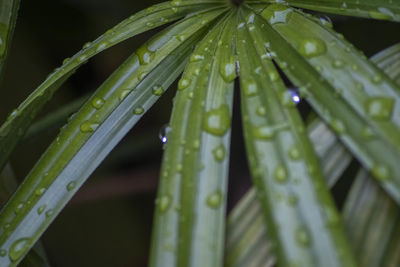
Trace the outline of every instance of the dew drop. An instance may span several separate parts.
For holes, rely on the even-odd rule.
[[[42,204],[39,208],[38,206],[37,213],[39,215],[41,215],[45,209],[46,207],[45,203],[43,206]]]
[[[160,96],[163,94],[164,90],[162,86],[160,85],[154,85],[152,89],[152,91],[153,95]]]
[[[372,167],[371,171],[374,176],[375,177],[380,181],[387,181],[390,177],[390,173],[389,169],[385,166],[381,164],[376,164]]]
[[[374,75],[371,79],[371,80],[374,84],[378,84],[382,82],[382,76],[378,74]]]
[[[214,159],[218,162],[222,162],[225,158],[226,154],[226,150],[223,144],[222,144],[218,146],[212,150],[212,152]]]
[[[214,209],[218,208],[221,204],[222,200],[222,193],[218,191],[211,194],[207,197],[206,202],[207,206],[211,207],[209,208],[214,208]]]
[[[337,119],[332,119],[330,122],[330,124],[332,128],[336,133],[341,134],[345,133],[346,132],[346,128],[344,123],[341,120]]]
[[[260,106],[261,107],[257,107],[256,112],[256,114],[260,116],[264,116],[266,113],[266,109],[264,107]]]
[[[223,105],[216,109],[212,109],[207,112],[206,113],[204,119],[204,130],[211,134],[218,136],[223,136],[227,132],[230,127],[231,123],[230,115],[230,111],[227,105]]]
[[[133,112],[135,115],[139,115],[144,113],[144,108],[142,107],[136,107],[133,111]]]
[[[298,49],[300,54],[307,58],[310,58],[322,55],[326,52],[326,46],[323,40],[322,40],[318,38],[308,38],[310,39],[306,39],[302,40]]]
[[[253,81],[244,81],[243,86],[244,94],[249,97],[254,96],[258,94],[258,88],[257,84]]]
[[[66,187],[67,191],[72,191],[76,186],[76,181],[72,181],[68,183]]]
[[[373,118],[379,120],[389,120],[391,117],[393,112],[394,104],[395,103],[394,99],[386,97],[373,97],[365,102],[365,108],[367,113]]]
[[[167,143],[168,139],[168,136],[171,130],[171,127],[167,124],[166,124],[160,129],[159,136],[159,137],[162,143]]]
[[[136,52],[136,53],[139,59],[140,64],[142,65],[146,65],[150,63],[153,60],[154,56],[154,52],[150,51],[147,46],[148,45],[142,45]]]
[[[297,145],[292,145],[289,150],[288,152],[290,159],[294,160],[298,160],[301,159],[301,154],[300,150],[299,150]]]
[[[183,78],[179,81],[178,86],[178,90],[183,90],[187,88],[189,86],[190,82],[188,79],[185,79]]]
[[[204,56],[199,54],[192,54],[190,58],[190,62],[196,62],[204,60]]]
[[[39,196],[43,195],[43,194],[46,190],[46,188],[42,187],[43,188],[39,188],[35,190],[35,195]]]
[[[321,15],[323,16],[319,16],[319,20],[321,24],[330,28],[332,28],[333,24],[332,26],[332,20],[330,19],[331,18],[325,15]]]
[[[46,211],[45,215],[47,219],[48,218],[51,217],[53,215],[54,211],[52,209],[48,209],[50,210]]]
[[[286,23],[289,21],[293,11],[292,9],[287,7],[283,5],[275,4],[270,4],[266,9],[265,8],[261,14],[271,25],[279,23]]]
[[[274,172],[274,176],[275,180],[279,183],[286,183],[288,180],[288,175],[286,169],[283,165],[279,165],[275,168]]]
[[[104,99],[98,97],[94,97],[96,98],[92,99],[91,103],[92,105],[95,109],[99,109],[103,106],[105,102]]]
[[[97,128],[100,125],[97,123],[93,123],[89,121],[86,121],[82,123],[80,127],[80,131],[83,133],[87,133],[94,132]]]
[[[30,239],[28,238],[19,238],[21,239],[17,239],[10,247],[9,252],[9,257],[11,261],[16,261],[20,259],[25,253],[30,246]]]
[[[311,238],[309,233],[308,230],[305,229],[307,228],[301,227],[297,229],[296,228],[295,235],[295,239],[297,244],[303,247],[309,247],[311,244]]]
[[[343,61],[339,59],[335,59],[332,64],[333,67],[336,68],[342,68],[344,66],[344,62]]]
[[[236,69],[235,64],[233,59],[231,59],[230,62],[229,62],[225,64],[221,64],[220,69],[220,73],[223,78],[225,81],[225,82],[229,83],[235,80],[236,76]]]
[[[186,35],[182,34],[177,36],[176,35],[177,40],[181,42],[185,41],[186,39]]]
[[[171,197],[168,195],[162,195],[158,200],[157,198],[156,203],[160,212],[166,212],[170,206],[171,202]]]
[[[261,139],[268,140],[269,140],[274,137],[275,133],[276,132],[274,128],[267,126],[260,126],[253,128],[253,133],[254,137]]]
[[[121,91],[119,96],[119,100],[122,101],[128,96],[131,91],[131,90],[126,89]]]
[[[83,47],[81,48],[86,49],[90,47],[92,43],[90,42],[86,42],[83,46]]]
[[[0,252],[0,257],[5,257],[7,255],[7,251],[3,249],[1,249]]]

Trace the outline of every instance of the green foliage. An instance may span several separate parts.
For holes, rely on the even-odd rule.
[[[363,239],[351,237],[351,228],[374,229],[362,226],[363,207],[357,200],[357,194],[369,195],[358,188],[365,184],[366,170],[383,189],[373,188],[389,208],[387,224],[396,225],[393,215],[397,211],[400,199],[400,106],[399,74],[387,75],[381,69],[398,68],[398,46],[382,53],[376,65],[334,31],[329,21],[303,12],[298,7],[317,11],[395,21],[400,21],[400,5],[394,1],[379,0],[357,1],[321,1],[309,0],[280,2],[247,0],[237,6],[226,0],[175,0],[153,6],[130,17],[84,47],[80,52],[64,61],[7,119],[0,129],[0,168],[4,167],[18,142],[28,133],[37,132],[37,128],[29,128],[37,115],[59,87],[85,62],[98,53],[133,36],[165,24],[170,24],[136,51],[109,77],[69,120],[0,212],[0,266],[16,266],[80,187],[122,138],[183,72],[174,101],[162,166],[155,213],[150,261],[150,266],[222,266],[224,262],[224,238],[234,81],[239,75],[243,127],[249,165],[256,190],[248,195],[237,210],[250,212],[242,223],[235,214],[228,227],[243,227],[235,234],[262,243],[266,223],[271,245],[264,245],[269,255],[248,250],[249,244],[238,238],[228,237],[226,266],[234,266],[250,258],[255,267],[277,255],[278,266],[356,266],[358,261],[384,263],[391,261],[383,258],[386,252],[394,258],[395,252],[388,247],[373,259],[358,259],[350,248],[365,252],[379,242],[372,238],[367,245],[360,247]],[[345,222],[349,216],[354,224],[344,225],[327,186],[335,183],[352,157],[338,144],[339,139],[364,168],[351,192],[345,211]],[[335,134],[329,132],[321,121],[313,122],[309,135],[280,72],[299,88],[300,94]],[[9,44],[19,1],[1,1],[9,10],[7,17],[0,11],[0,18],[7,19],[7,40],[1,53],[1,66]],[[50,125],[66,112],[62,110],[58,114],[36,125]],[[390,244],[394,243],[380,222],[373,223],[385,233]],[[39,254],[29,254],[33,262],[41,262]],[[255,223],[245,232],[246,221]],[[251,204],[256,196],[261,205]],[[325,135],[327,143],[317,141]],[[260,211],[265,219],[255,216]],[[362,213],[348,213],[354,209]]]

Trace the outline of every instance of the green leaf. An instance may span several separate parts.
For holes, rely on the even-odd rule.
[[[400,166],[398,162],[400,155],[400,106],[396,104],[400,101],[400,89],[392,80],[343,39],[342,35],[335,33],[330,29],[323,26],[313,18],[309,18],[300,12],[280,5],[271,5],[262,12],[265,27],[261,28],[264,34],[263,42],[280,67],[293,83],[300,88],[300,93],[304,96],[314,109],[331,127],[349,149],[362,163],[367,169],[372,171],[381,184],[397,202],[400,202]],[[276,12],[283,14],[279,21],[275,21],[272,16]],[[260,21],[258,15],[255,21]]]
[[[20,3],[20,0],[0,0],[0,80],[2,75],[5,63],[10,45],[14,30],[17,16]]]
[[[210,23],[220,15],[225,9],[206,12],[200,16],[189,17],[166,29],[142,47],[115,71],[113,75],[103,84],[74,117],[50,146],[32,170],[2,211],[0,215],[0,225],[5,225],[0,230],[0,247],[8,251],[8,257],[0,257],[0,266],[15,266],[62,209],[68,201],[105,157],[151,106],[177,77],[183,69],[192,47],[204,33]],[[149,59],[144,61],[143,57]]]
[[[263,212],[267,219],[269,235],[276,245],[279,266],[356,266],[343,231],[340,218],[324,180],[315,154],[308,138],[305,128],[290,94],[287,90],[264,46],[266,36],[260,29],[266,26],[262,21],[256,19],[257,15],[245,9],[246,18],[238,27],[238,37],[237,48],[239,59],[242,109],[244,133],[250,169]]]
[[[198,45],[190,58],[190,62],[185,71],[179,84],[170,124],[171,130],[169,134],[163,159],[154,225],[150,266],[221,266],[223,259],[225,217],[229,155],[231,114],[233,99],[233,82],[236,76],[235,69],[233,38],[235,18],[231,12],[212,29],[208,34]]]
[[[136,35],[180,18],[192,13],[195,14],[203,10],[209,9],[213,10],[227,5],[218,1],[206,1],[202,2],[196,1],[172,1],[153,6],[130,17],[106,32],[106,33],[95,40],[84,45],[82,50],[80,51],[71,58],[65,59],[62,66],[56,69],[47,78],[18,108],[11,112],[5,123],[0,127],[0,169],[2,168],[16,145],[23,136],[37,114],[42,108],[51,98],[54,93],[75,70],[96,54],[127,39]],[[139,50],[139,53],[144,53],[143,56],[147,56],[144,50]]]
[[[227,228],[226,261],[226,266],[232,267],[239,266],[272,266],[275,262],[275,256],[271,250],[271,243],[266,234],[266,226],[262,221],[261,208],[256,196],[254,188],[252,188],[240,201],[232,211],[228,219]],[[347,167],[351,160],[351,156],[339,142],[335,135],[328,129],[324,123],[315,118],[308,128],[309,136],[317,153],[320,160],[324,175],[329,186],[332,187]],[[373,61],[392,78],[400,74],[400,69],[392,67],[393,58],[397,58],[400,53],[400,43],[384,50],[371,58]],[[345,210],[349,210],[351,205],[353,211],[354,209],[358,215],[365,213],[364,202],[359,201],[356,203],[351,202],[360,198],[353,194],[361,194],[360,190],[354,188],[360,183],[356,182],[352,190],[357,193],[351,193],[346,202]],[[348,211],[345,215],[344,219],[348,234],[357,229],[351,219],[353,214]],[[359,234],[360,239],[354,239],[352,234],[350,234],[350,242],[355,246],[360,243],[361,236]],[[380,193],[374,194],[380,198],[387,198],[386,193],[378,189],[373,189]],[[373,250],[375,251],[361,252],[356,255],[365,256],[371,255],[380,250]],[[367,232],[363,230],[364,235],[375,235],[375,231]],[[375,186],[373,182],[369,182],[368,188]],[[395,252],[388,255],[396,256]],[[370,210],[368,214],[374,214]],[[369,219],[363,219],[365,223]],[[375,201],[371,199],[371,204]],[[391,244],[396,244],[395,240]],[[399,264],[394,264],[391,266],[396,266]],[[359,216],[353,216],[355,219]],[[393,248],[398,247],[394,245]]]
[[[400,245],[400,226],[399,222],[400,214],[400,209],[396,204],[379,186],[365,170],[360,169],[357,175],[356,179],[346,200],[343,213],[347,232],[354,251],[358,257],[361,266],[400,266],[400,261],[398,254],[398,248]],[[400,73],[400,68],[392,68],[398,63],[393,60],[400,58],[400,43],[380,52],[371,59],[379,66],[392,78],[398,77]],[[379,242],[379,246],[375,245]]]
[[[275,255],[272,251],[271,243],[266,234],[266,225],[264,221],[260,204],[257,198],[255,189],[251,188],[235,207],[229,216],[227,226],[227,238],[225,256],[225,266],[229,267],[250,266],[258,267],[263,266],[273,266],[276,260]],[[327,183],[329,187],[333,187],[350,163],[352,158],[346,149],[339,142],[337,138],[323,122],[318,119],[315,119],[308,127],[308,135],[317,154]]]
[[[353,16],[384,20],[400,21],[400,6],[397,1],[389,0],[349,0],[345,1],[339,0],[286,0],[285,3],[290,6],[302,8],[317,11],[330,13],[349,16]],[[282,3],[282,1],[276,0],[249,0],[246,2],[250,4],[253,3]],[[322,22],[326,22],[325,18],[321,17]]]

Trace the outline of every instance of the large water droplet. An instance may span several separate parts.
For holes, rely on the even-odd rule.
[[[46,188],[42,187],[43,188],[39,188],[35,190],[35,195],[39,196],[43,195],[43,194],[46,190]]]
[[[121,91],[119,96],[119,100],[122,101],[130,94],[131,90],[127,89],[125,89]]]
[[[38,215],[42,214],[46,207],[45,203],[44,205],[42,205],[39,207],[38,207],[37,211]]]
[[[92,99],[91,103],[94,108],[99,109],[103,106],[105,102],[104,99],[97,97],[96,97]]]
[[[265,8],[261,14],[270,24],[282,23],[286,23],[289,21],[293,11],[292,9],[287,7],[283,5],[275,4],[270,4],[266,9]]]
[[[9,252],[9,257],[11,261],[16,261],[20,259],[25,253],[30,246],[30,239],[28,238],[19,238],[21,239],[17,239],[10,247]]]
[[[161,96],[163,94],[164,90],[162,86],[160,85],[154,85],[152,89],[152,93],[157,96]]]
[[[326,46],[323,40],[322,40],[318,38],[308,38],[310,39],[305,39],[301,41],[300,45],[298,51],[299,49],[300,54],[307,58],[310,58],[322,55],[326,52]]]
[[[365,104],[365,108],[367,112],[372,118],[380,120],[387,120],[391,118],[393,112],[394,104],[395,103],[394,99],[386,97],[374,97],[368,100],[367,100]]]
[[[225,135],[225,134],[228,130],[230,128],[231,122],[230,115],[230,111],[227,105],[223,105],[216,109],[211,109],[210,111],[206,112],[204,119],[204,130],[214,135],[221,136]]]
[[[253,81],[249,81],[245,80],[243,83],[243,86],[244,94],[249,97],[254,96],[258,94],[258,88],[257,84]]]
[[[143,114],[144,110],[144,108],[142,107],[136,107],[133,111],[134,114],[137,115]]]
[[[235,62],[232,57],[230,60],[230,62],[223,64],[221,64],[220,69],[221,76],[222,76],[225,81],[229,83],[235,80],[236,76],[236,66]]]
[[[211,208],[218,208],[220,205],[222,201],[222,193],[218,191],[209,195],[206,200],[206,204]]]
[[[171,129],[171,127],[167,124],[165,125],[161,128],[159,133],[159,137],[162,143],[166,143],[168,140],[168,134],[170,133]]]
[[[178,90],[183,90],[187,88],[190,84],[190,81],[187,79],[183,78],[179,81],[178,86]]]
[[[190,62],[196,62],[204,60],[204,56],[199,54],[192,54],[190,58]]]
[[[323,16],[319,16],[319,20],[321,24],[330,28],[332,28],[333,24],[332,26],[332,20],[330,19],[331,18],[325,15],[321,15]]]
[[[139,59],[140,64],[142,65],[146,65],[150,63],[153,60],[154,56],[154,52],[150,51],[147,46],[148,45],[142,45],[136,52],[136,53]]]
[[[82,133],[87,133],[94,132],[97,128],[100,125],[97,123],[93,123],[89,121],[86,121],[81,124],[80,129]]]

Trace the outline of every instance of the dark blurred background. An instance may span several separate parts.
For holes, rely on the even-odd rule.
[[[43,236],[42,240],[52,267],[77,266],[147,266],[154,201],[162,152],[162,144],[158,136],[160,130],[168,121],[176,85],[174,84],[152,109],[144,117],[109,156],[77,194]],[[98,36],[132,14],[159,1],[99,0],[43,0],[39,1],[22,1],[12,46],[0,92],[0,122],[4,121],[8,113],[23,101],[45,78],[52,70],[60,65],[64,58],[71,56],[79,50],[85,42],[94,40]],[[77,71],[75,75],[58,91],[42,113],[41,118],[65,105],[83,98],[92,92],[136,49],[157,31],[151,31],[135,37],[98,55]],[[338,32],[369,56],[395,43],[400,41],[400,24],[334,16],[330,16]],[[233,206],[250,185],[242,138],[238,100],[236,95],[233,123],[231,167],[229,209]],[[18,180],[22,180],[58,132],[64,121],[22,142],[12,156],[11,163]],[[336,191],[341,192],[341,186],[340,182]],[[308,110],[304,103],[304,110]]]

